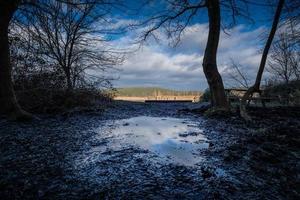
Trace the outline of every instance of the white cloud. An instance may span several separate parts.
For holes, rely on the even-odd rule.
[[[121,69],[120,74],[120,79],[114,82],[117,87],[138,86],[157,86],[176,89],[202,90],[208,87],[202,69],[202,65],[203,53],[205,48],[208,30],[207,24],[195,24],[195,25],[187,27],[177,47],[173,48],[168,46],[167,42],[164,37],[159,44],[152,42],[152,41],[136,52],[128,56],[123,65],[119,67]],[[245,26],[238,26],[228,31],[231,35],[221,32],[218,54],[218,67],[220,72],[224,75],[224,80],[226,77],[226,73],[229,73],[228,67],[231,58],[242,65],[244,71],[248,77],[253,78],[257,70],[260,59],[260,45],[259,36],[264,29],[263,27],[249,31]],[[135,34],[131,34],[117,40],[115,44],[129,45]]]

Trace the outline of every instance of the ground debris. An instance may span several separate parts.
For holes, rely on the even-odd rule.
[[[300,154],[299,148],[300,134],[299,118],[292,117],[298,115],[294,110],[290,116],[286,111],[264,110],[262,116],[258,115],[259,109],[249,110],[256,122],[247,124],[237,116],[217,119],[213,118],[205,119],[190,112],[177,112],[177,110],[191,109],[191,104],[155,104],[127,103],[121,102],[106,110],[100,115],[94,115],[78,113],[67,116],[41,116],[41,120],[23,124],[19,124],[0,119],[0,172],[0,199],[129,199],[296,199],[300,198],[299,190]],[[182,132],[181,139],[187,140],[202,134],[208,139],[201,142],[209,142],[209,147],[193,154],[197,157],[205,158],[192,166],[188,166],[171,163],[164,163],[149,151],[131,146],[122,146],[118,149],[114,149],[108,144],[116,138],[110,136],[106,136],[102,130],[94,131],[109,120],[116,120],[139,116],[147,116],[163,118],[163,122],[167,121],[168,117],[185,118],[182,124],[188,126],[191,120],[200,122],[189,127],[201,128],[202,132]],[[156,131],[154,136],[159,137],[163,136],[164,132]],[[130,123],[126,126],[120,126],[126,129],[136,124]],[[111,128],[115,128],[116,124],[110,124]]]

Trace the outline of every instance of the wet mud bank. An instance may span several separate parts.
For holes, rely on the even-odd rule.
[[[215,131],[210,131],[213,140],[217,139],[216,144],[216,148],[212,148],[207,154],[219,157],[222,162],[222,166],[230,173],[232,180],[230,183],[235,197],[245,199],[299,199],[300,195],[299,191],[300,185],[300,108],[269,108],[265,109],[259,108],[251,108],[250,113],[253,118],[253,122],[249,123],[244,122],[238,115],[229,118],[217,119],[211,119],[207,121],[207,128]],[[219,130],[219,133],[214,132]]]
[[[290,111],[258,110],[253,109],[251,113],[256,118],[254,123],[247,124],[236,115],[229,118],[208,119],[194,113],[178,111],[196,109],[198,105],[189,103],[169,104],[151,104],[118,102],[103,113],[96,112],[67,116],[41,116],[41,120],[21,124],[0,120],[0,193],[1,199],[299,199],[300,178],[299,153],[300,140],[299,111],[294,109]]]

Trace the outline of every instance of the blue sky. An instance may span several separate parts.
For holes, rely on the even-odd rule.
[[[162,87],[180,90],[204,90],[207,86],[206,80],[202,70],[202,64],[203,54],[206,43],[208,28],[206,13],[205,9],[202,9],[200,14],[196,15],[183,34],[180,43],[175,47],[171,47],[167,38],[162,29],[158,30],[156,33],[160,37],[159,43],[150,38],[141,48],[133,53],[127,55],[124,63],[118,67],[120,70],[116,76],[120,78],[114,81],[115,87],[131,87],[135,86],[152,87]],[[249,79],[254,79],[260,59],[260,52],[263,42],[261,38],[262,33],[267,31],[270,24],[273,12],[271,8],[253,6],[250,13],[255,22],[254,24],[244,18],[239,18],[235,26],[221,33],[218,54],[218,67],[221,74],[227,87],[236,86],[236,84],[230,80],[228,74],[233,72],[230,66],[232,59],[241,65],[241,70],[246,74]],[[127,23],[140,22],[147,18],[148,15],[160,9],[164,9],[162,2],[139,10],[139,13],[127,12],[116,12],[114,17],[121,23]],[[134,42],[145,27],[140,27],[137,29],[120,35],[112,42],[117,46],[124,48],[135,48]],[[128,1],[127,7],[137,7],[136,0]],[[224,11],[222,15],[224,23],[228,24],[229,20],[228,16]]]

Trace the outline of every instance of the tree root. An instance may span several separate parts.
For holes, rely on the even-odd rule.
[[[15,95],[10,96],[5,98],[0,98],[0,105],[2,105],[4,106],[0,107],[0,114],[6,116],[8,119],[9,120],[22,122],[25,121],[29,121],[33,119],[34,117],[33,115],[23,110],[20,106],[16,99]]]
[[[31,114],[19,108],[17,109],[12,112],[8,114],[8,119],[14,121],[23,122],[30,121],[34,119],[34,116]]]
[[[249,98],[249,97],[253,95],[253,94],[256,90],[256,86],[252,86],[254,87],[250,87],[247,91],[242,98],[241,102],[240,103],[240,114],[242,118],[246,121],[252,121],[252,120],[251,116],[247,113],[246,107],[247,101]]]

